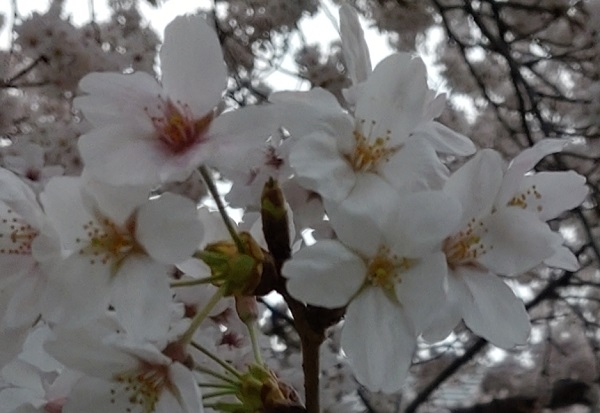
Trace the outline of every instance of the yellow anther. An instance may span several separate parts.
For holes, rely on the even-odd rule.
[[[375,122],[371,122],[371,126],[367,134],[363,133],[362,128],[365,120],[361,120],[353,133],[355,142],[354,152],[348,158],[355,171],[369,172],[374,170],[379,166],[380,162],[387,162],[392,155],[401,148],[398,146],[391,146],[390,143],[391,138],[389,129],[383,136],[372,136],[372,132]]]

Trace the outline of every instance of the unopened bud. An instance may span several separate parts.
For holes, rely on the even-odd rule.
[[[287,212],[284,197],[277,181],[271,178],[264,186],[261,198],[261,215],[263,226],[263,231],[269,250],[276,261],[282,262],[290,258],[291,251]]]

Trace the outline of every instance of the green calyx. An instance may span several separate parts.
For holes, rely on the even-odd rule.
[[[226,286],[224,296],[242,296],[251,295],[260,281],[263,267],[264,255],[260,247],[248,233],[242,232],[239,236],[245,247],[243,252],[239,251],[236,245],[233,241],[222,241],[210,244],[202,251],[196,252],[195,257],[200,259],[211,268],[211,272],[212,284],[218,287]]]

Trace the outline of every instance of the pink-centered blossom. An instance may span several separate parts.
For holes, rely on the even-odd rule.
[[[201,16],[180,16],[167,25],[160,54],[161,66],[161,82],[144,72],[130,74],[108,73],[91,73],[81,80],[80,88],[86,95],[76,98],[73,106],[80,109],[94,127],[79,139],[79,148],[87,169],[98,179],[116,185],[158,184],[184,180],[201,165],[217,166],[235,164],[235,159],[241,159],[246,150],[270,136],[270,111],[257,106],[218,115],[222,108],[222,97],[227,81],[227,73],[218,39],[213,30]]]

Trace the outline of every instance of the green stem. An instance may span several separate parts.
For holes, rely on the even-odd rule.
[[[184,346],[189,345],[195,332],[202,322],[207,317],[210,312],[218,302],[224,295],[226,288],[224,285],[215,292],[209,301],[201,311],[196,314],[192,320],[190,325],[186,331],[183,335],[180,341]]]
[[[254,358],[257,364],[263,365],[263,362],[258,343],[256,332],[255,323],[252,321],[245,324],[248,330],[250,338],[253,351]]]
[[[229,233],[236,245],[238,249],[238,251],[242,253],[245,252],[245,248],[229,216],[223,203],[217,188],[208,169],[204,166],[200,166],[199,170],[206,184],[208,189],[212,196],[217,206],[219,212]]]
[[[210,383],[200,382],[196,384],[199,385],[197,386],[204,388],[215,388],[230,389],[235,390],[238,388],[229,383],[225,384],[215,383]]]
[[[218,364],[224,368],[229,372],[238,378],[241,378],[241,373],[239,372],[228,363],[222,360],[216,355],[198,343],[193,340],[190,344],[195,348],[207,356]]]
[[[202,399],[205,400],[211,398],[227,395],[231,394],[235,394],[237,392],[234,390],[224,390],[222,391],[216,391],[211,393],[207,393],[202,395]]]
[[[194,366],[194,370],[198,371],[200,372],[214,377],[232,385],[232,387],[234,386],[238,386],[239,383],[233,379],[225,375],[221,374],[202,366],[196,365],[198,366]]]
[[[205,284],[209,284],[213,282],[214,281],[214,277],[210,276],[211,277],[206,277],[198,279],[186,280],[179,280],[171,282],[170,285],[171,288],[175,288]]]
[[[244,406],[234,403],[204,403],[203,401],[203,405],[205,409],[208,408],[213,409],[217,411],[236,411],[233,409],[237,409]]]

